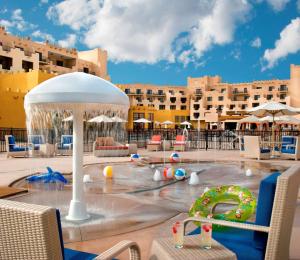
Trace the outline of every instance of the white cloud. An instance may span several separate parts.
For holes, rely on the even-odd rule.
[[[153,63],[163,60],[171,62],[177,59],[185,64],[195,61],[193,55],[199,57],[214,45],[223,45],[233,41],[235,29],[238,23],[244,21],[250,9],[250,5],[244,0],[190,0],[188,4],[181,0],[174,0],[168,6],[164,0],[125,0],[121,1],[115,0],[98,1],[94,0],[65,0],[57,4],[52,5],[47,12],[47,16],[61,25],[67,25],[82,34],[84,43],[90,48],[101,47],[107,50],[111,59],[117,62],[126,61]],[[189,45],[189,52],[185,49],[182,45]],[[178,38],[183,39],[177,43]]]
[[[258,37],[257,37],[250,43],[251,47],[256,48],[260,48],[261,46],[261,39]]]
[[[300,49],[300,19],[299,17],[295,19],[294,19],[282,30],[280,34],[280,38],[275,42],[275,48],[271,49],[266,49],[263,57],[262,62],[267,64],[262,66],[262,70],[270,69],[271,68],[275,66],[278,62],[278,60],[285,58],[287,55],[297,53]]]
[[[61,47],[66,48],[70,48],[74,47],[74,46],[76,42],[77,38],[75,34],[68,34],[68,35],[65,39],[61,40],[58,41],[58,43]]]
[[[299,13],[300,11],[300,0],[298,0],[297,3],[297,9]]]
[[[268,4],[272,7],[274,11],[278,12],[283,10],[290,0],[267,0]]]
[[[237,23],[245,20],[245,18],[250,10],[250,5],[245,1],[235,0],[225,1],[227,0],[221,1],[216,1],[216,2],[212,11],[210,14],[198,20],[198,24],[197,27],[194,27],[191,33],[191,41],[196,49],[197,56],[200,56],[214,44],[223,45],[232,42],[236,26]]]
[[[47,41],[54,43],[52,42],[56,42],[55,41],[54,37],[50,34],[39,31],[41,30],[37,30],[33,32],[32,35],[33,37],[44,40],[44,41],[49,40]]]
[[[47,4],[48,2],[48,0],[40,0],[40,4],[42,5],[43,4]]]
[[[91,26],[92,24],[96,22],[97,17],[100,10],[101,2],[98,0],[65,0],[57,4],[52,5],[47,12],[47,17],[55,21],[60,25],[69,25],[72,29],[77,30]]]
[[[8,29],[16,29],[20,31],[28,30],[29,29],[33,29],[37,26],[24,20],[23,16],[22,15],[22,10],[20,9],[16,9],[12,11],[11,20],[6,20],[4,19],[0,20],[0,24]]]

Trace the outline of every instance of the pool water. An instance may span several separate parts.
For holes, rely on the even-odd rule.
[[[274,171],[284,171],[284,167],[267,163],[253,162],[206,162],[202,163],[150,164],[139,166],[134,163],[128,163],[110,164],[113,168],[113,179],[106,179],[103,175],[103,169],[108,164],[96,164],[84,166],[84,174],[89,174],[93,182],[84,184],[85,197],[88,211],[91,216],[89,220],[78,222],[65,221],[64,217],[68,211],[69,202],[71,198],[71,184],[65,185],[26,184],[25,178],[13,184],[17,187],[25,187],[29,189],[29,193],[25,195],[16,197],[15,200],[36,204],[47,205],[58,208],[61,212],[64,237],[65,242],[86,240],[119,234],[139,229],[162,222],[182,212],[187,212],[194,201],[203,193],[204,189],[221,185],[237,185],[248,188],[256,197],[258,194],[259,184],[262,179]],[[164,167],[182,168],[186,170],[188,178],[192,172],[197,172],[201,183],[191,187],[188,183],[188,179],[183,181],[169,180],[154,182],[153,177],[155,170],[163,171]],[[248,178],[245,173],[248,168],[254,174]],[[72,175],[65,175],[70,180]]]

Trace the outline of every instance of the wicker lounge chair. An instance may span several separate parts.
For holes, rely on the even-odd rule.
[[[290,168],[281,174],[279,173],[273,173],[261,182],[256,213],[256,219],[255,223],[242,223],[196,217],[189,218],[184,221],[185,225],[192,221],[207,222],[231,228],[225,229],[222,231],[213,230],[213,238],[231,250],[235,252],[239,260],[255,260],[263,259],[274,260],[278,260],[289,259],[289,247],[291,234],[297,199],[300,181],[300,167],[295,165]],[[199,227],[190,234],[196,234],[200,232]]]
[[[20,146],[16,145],[15,139],[13,135],[5,135],[6,148],[7,154],[7,158],[12,157],[28,157],[29,153],[28,151],[28,147],[24,146]]]
[[[147,146],[147,150],[150,151],[157,151],[161,150],[162,146],[161,136],[159,135],[153,135],[151,139],[148,143]]]
[[[93,259],[112,259],[123,251],[129,249],[131,260],[140,260],[140,248],[135,242],[124,240],[98,256],[97,255],[64,248],[62,234],[59,211],[51,207],[29,204],[6,200],[0,200],[0,218],[1,222],[0,229],[0,259],[17,259],[46,260],[51,259],[55,260],[66,259],[78,259],[82,260]]]
[[[297,160],[300,159],[300,142],[299,137],[293,136],[284,136],[282,137],[281,156],[283,158],[289,158]]]
[[[244,157],[247,158],[255,158],[259,160],[262,159],[268,159],[270,158],[271,150],[268,148],[263,148],[261,143],[260,136],[244,136]]]
[[[185,141],[185,136],[183,135],[178,135],[177,134],[176,139],[173,145],[175,151],[183,151],[187,150],[187,144],[188,144],[186,140]]]
[[[128,156],[130,152],[129,145],[124,145],[115,141],[114,141],[113,137],[98,137],[94,143],[93,144],[93,152],[94,156],[99,157],[115,157]]]
[[[62,135],[61,138],[61,142],[55,144],[55,152],[56,154],[65,155],[72,155],[73,147],[73,136],[71,135]]]

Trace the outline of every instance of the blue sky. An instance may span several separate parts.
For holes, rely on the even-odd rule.
[[[75,47],[80,50],[98,47],[108,50],[109,59],[108,70],[113,83],[148,83],[164,85],[186,85],[187,76],[196,77],[207,75],[220,75],[225,82],[241,82],[276,78],[285,79],[289,78],[289,64],[300,64],[300,0],[191,0],[185,1],[173,0],[171,6],[166,0],[125,0],[121,1],[111,0],[66,0],[62,1],[32,0],[23,1],[19,0],[0,0],[0,24],[5,25],[10,33],[25,36],[31,36],[33,40],[40,41],[51,40],[65,47]]]

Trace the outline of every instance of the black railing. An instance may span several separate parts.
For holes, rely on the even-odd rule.
[[[138,130],[128,130],[126,134],[127,143],[136,143],[139,148],[146,147],[147,143],[153,135],[161,135],[162,139],[173,143],[177,135],[185,135],[189,142],[190,149],[208,149],[235,150],[239,149],[239,136],[252,135],[261,136],[263,141],[271,141],[272,137],[272,131],[239,130],[232,131],[224,130],[191,130],[185,131],[182,129],[142,129]],[[12,135],[16,138],[16,143],[23,145],[27,143],[27,133],[26,129],[20,129],[0,128],[0,152],[6,152],[5,139],[5,135]],[[96,133],[92,130],[86,129],[84,132],[84,152],[92,152],[92,144],[96,137]],[[287,135],[292,136],[300,136],[300,131],[294,130],[283,130],[281,131],[275,131],[274,134],[275,141],[280,141],[282,137]],[[49,131],[46,140],[50,143],[54,143],[58,142],[57,137],[56,140],[54,131]],[[60,134],[72,134],[72,130],[69,129]]]

